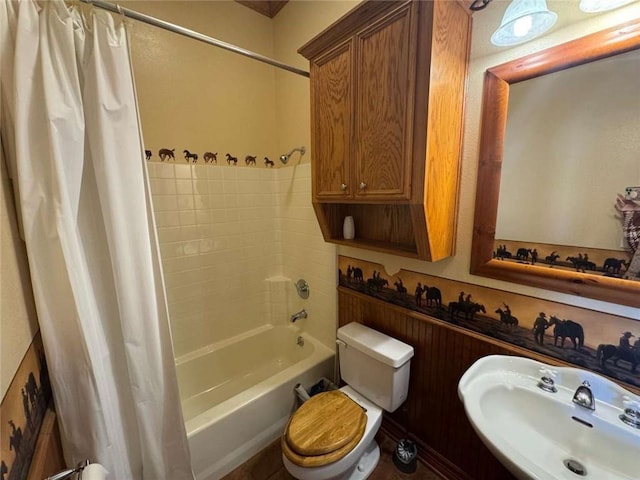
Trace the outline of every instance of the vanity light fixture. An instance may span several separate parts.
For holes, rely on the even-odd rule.
[[[544,33],[554,25],[557,19],[556,13],[549,11],[545,0],[513,0],[506,10],[499,28],[495,31],[491,37],[492,44],[499,46],[511,46],[520,44],[530,40]]]
[[[580,10],[587,13],[596,13],[614,9],[630,3],[635,0],[581,0],[579,6]]]

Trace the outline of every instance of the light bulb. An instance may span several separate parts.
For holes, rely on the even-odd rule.
[[[554,25],[557,18],[556,14],[548,10],[545,0],[513,0],[506,9],[500,25],[491,37],[491,42],[497,46],[513,46],[530,40],[542,34]]]
[[[531,15],[527,15],[516,20],[513,27],[513,32],[516,37],[522,37],[528,34],[532,26],[532,19]]]

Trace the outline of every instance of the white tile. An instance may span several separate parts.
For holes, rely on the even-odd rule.
[[[225,209],[221,208],[214,208],[209,211],[211,222],[212,223],[216,224],[217,223],[226,223],[227,221],[227,212]]]
[[[188,179],[190,180],[192,178],[191,173],[191,165],[187,164],[177,164],[174,166],[175,170],[175,178],[178,179]]]
[[[176,242],[182,240],[180,229],[180,227],[157,227],[159,240],[161,244]]]
[[[179,224],[183,226],[190,225],[195,225],[196,223],[196,218],[195,211],[193,210],[187,210],[183,211],[178,211],[179,217]]]
[[[194,255],[199,253],[199,246],[200,242],[198,240],[194,240],[192,241],[188,241],[184,243],[184,247],[183,250],[185,255]]]
[[[157,172],[156,163],[151,161],[152,162],[147,162],[146,167],[147,165],[147,170],[150,180],[152,180],[156,179],[158,175]]]
[[[153,195],[153,207],[156,212],[171,211],[178,210],[178,204],[177,199],[175,195]]]
[[[178,212],[156,212],[155,214],[156,222],[158,227],[178,226],[180,225],[180,221],[179,217]]]
[[[239,216],[238,211],[237,209],[228,209],[230,210],[225,210],[226,222],[231,223],[236,222],[239,220]]]
[[[213,239],[201,239],[199,243],[199,252],[202,253],[207,253],[213,251],[214,241]]]
[[[203,209],[196,209],[195,212],[196,223],[199,225],[205,225],[213,223],[212,218],[211,210]]]
[[[210,166],[202,164],[191,164],[191,176],[194,180],[197,179],[206,179],[208,176],[208,171]],[[199,161],[203,161],[201,155]]]
[[[212,224],[200,224],[199,221],[197,226],[198,230],[198,238],[212,238],[214,235],[214,228]],[[197,216],[197,211],[196,214]]]
[[[209,194],[209,180],[205,178],[206,179],[194,179],[192,183],[193,183],[193,190],[194,194],[205,195]]]
[[[189,241],[201,238],[199,227],[195,225],[186,226],[180,227],[180,239],[183,241]]]
[[[228,167],[224,167],[220,170],[222,170],[222,178],[225,180],[236,180],[237,176],[237,167],[229,166]]]
[[[210,166],[210,167],[207,171],[207,176],[209,179],[216,180],[222,180],[223,178],[223,173],[224,167],[216,165],[214,166]],[[220,157],[219,160],[220,162]]]
[[[222,178],[216,179],[211,179],[210,176],[207,182],[208,182],[208,186],[209,194],[222,193],[223,193],[223,189],[224,181]]]
[[[193,196],[194,206],[194,208],[199,209],[206,209],[210,208],[210,196],[208,195],[201,195],[197,194]]]
[[[162,163],[160,164],[156,164],[156,173],[158,178],[164,178],[166,179],[175,178],[174,165],[166,163]]]
[[[177,206],[179,210],[193,210],[194,208],[194,197],[191,195],[178,195],[177,198]]]
[[[239,204],[238,196],[233,194],[226,194],[228,195],[224,195],[224,207],[227,209],[236,208],[240,205]]]
[[[152,194],[157,195],[171,195],[176,193],[175,179],[151,178],[150,183]]]
[[[191,180],[189,179],[177,179],[176,182],[176,190],[177,194],[193,194],[193,185]]]
[[[168,243],[160,245],[161,258],[165,259],[177,257],[184,255],[183,250],[183,242],[174,242],[172,243]]]
[[[237,184],[236,182],[224,181],[222,187],[223,187],[222,191],[226,194],[233,194],[237,193]]]

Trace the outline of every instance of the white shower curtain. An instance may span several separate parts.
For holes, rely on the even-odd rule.
[[[155,230],[149,203],[150,198],[124,20],[96,9],[85,20],[77,11],[68,9],[62,1],[2,0],[0,8],[0,74],[2,147],[16,188],[38,316],[59,416],[66,462],[71,466],[86,458],[104,464],[113,480],[176,480],[193,478],[180,404]]]

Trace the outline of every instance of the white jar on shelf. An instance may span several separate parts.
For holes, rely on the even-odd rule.
[[[355,238],[355,227],[354,220],[352,216],[347,216],[344,218],[343,229],[343,238],[347,240],[351,240]]]

